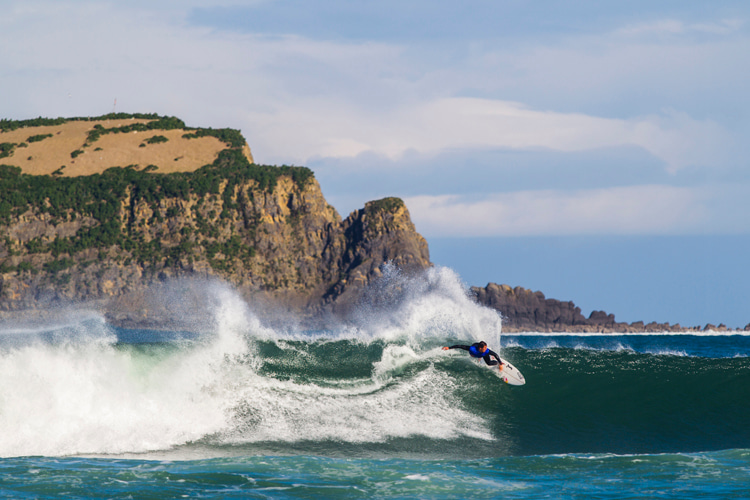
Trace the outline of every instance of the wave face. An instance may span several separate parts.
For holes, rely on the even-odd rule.
[[[305,330],[294,317],[276,317],[273,327],[261,323],[248,305],[226,286],[213,284],[205,308],[206,324],[194,332],[119,331],[92,314],[54,325],[0,329],[0,429],[0,456],[135,455],[150,457],[205,458],[236,455],[303,454],[333,456],[463,457],[468,458],[579,453],[658,453],[750,448],[750,365],[748,336],[566,336],[532,335],[501,336],[501,320],[495,312],[474,304],[454,272],[439,267],[418,278],[405,278],[392,270],[368,293],[353,321],[314,331]],[[527,385],[511,388],[462,352],[440,350],[446,343],[469,343],[484,339],[526,375]]]
[[[538,350],[531,350],[515,347],[502,350],[525,370],[530,390],[516,391],[508,395],[514,412],[498,428],[513,434],[518,441],[519,452],[526,454],[589,453],[594,452],[619,454],[681,452],[744,448],[750,444],[750,430],[747,425],[747,416],[750,409],[750,359],[745,357],[715,358],[637,352],[628,348],[609,350],[562,347]],[[678,345],[691,339],[673,337],[669,339]]]

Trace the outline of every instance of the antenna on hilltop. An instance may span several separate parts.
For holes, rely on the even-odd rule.
[[[116,109],[117,100],[115,97],[114,102],[113,108],[112,110],[112,114],[114,114]]]

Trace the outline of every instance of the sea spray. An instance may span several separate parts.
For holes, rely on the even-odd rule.
[[[259,372],[244,379],[244,386],[234,386],[240,401],[236,407],[233,428],[219,438],[222,442],[235,444],[268,442],[335,441],[354,443],[372,443],[410,436],[423,436],[435,439],[451,439],[461,435],[490,440],[483,416],[468,412],[454,396],[458,389],[454,377],[434,366],[439,354],[436,348],[448,338],[476,339],[499,335],[500,319],[496,313],[474,303],[455,273],[445,268],[432,269],[418,276],[405,276],[392,266],[386,266],[381,279],[365,292],[355,314],[349,321],[335,324],[330,330],[305,332],[279,332],[275,341],[267,336],[252,340],[260,350],[266,349]]]
[[[353,323],[363,338],[406,339],[417,348],[434,344],[436,340],[450,338],[472,341],[485,340],[492,345],[499,345],[501,329],[501,319],[497,312],[480,305],[472,299],[467,288],[454,271],[444,267],[435,267],[417,275],[403,275],[395,266],[388,265],[383,267],[383,276],[364,292]]]
[[[223,430],[227,424],[227,408],[233,404],[225,381],[232,373],[233,360],[248,353],[243,334],[260,325],[249,318],[246,308],[226,286],[215,289],[214,329],[202,333],[194,343],[177,342],[173,345],[136,346],[119,344],[113,331],[101,322],[86,321],[72,327],[41,329],[19,346],[16,335],[0,348],[0,428],[13,431],[0,434],[0,456],[29,455],[58,455],[136,452],[164,449],[184,444]],[[8,335],[0,335],[0,340],[7,340]]]
[[[144,453],[197,443],[212,446],[269,442],[332,441],[355,443],[376,443],[398,438],[421,436],[432,439],[452,439],[461,436],[492,440],[483,416],[468,411],[455,396],[458,389],[454,375],[434,365],[443,359],[437,348],[446,338],[479,339],[500,329],[499,315],[473,303],[454,272],[439,267],[416,277],[406,277],[389,268],[378,285],[378,301],[363,300],[355,320],[315,332],[292,327],[273,329],[263,325],[254,312],[228,285],[208,282],[201,288],[200,307],[191,309],[191,323],[199,329],[194,336],[161,343],[130,344],[118,342],[116,333],[101,320],[83,322],[54,335],[56,324],[40,331],[33,341],[18,346],[6,341],[0,351],[0,426],[15,430],[0,436],[0,456]],[[181,308],[178,290],[166,295],[173,307]],[[297,318],[290,318],[288,325],[299,325]]]

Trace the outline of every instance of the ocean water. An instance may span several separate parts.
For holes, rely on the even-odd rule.
[[[262,315],[224,284],[210,284],[205,309],[196,313],[205,319],[186,331],[147,331],[115,329],[95,313],[72,310],[50,324],[0,326],[0,497],[9,498],[556,498],[750,498],[750,336],[735,333],[618,335],[503,334],[499,315],[470,301],[458,276],[447,268],[436,268],[418,278],[406,278],[391,270],[368,294],[351,320],[309,329],[295,317]],[[526,386],[510,387],[461,351],[442,351],[440,346],[484,340],[526,375]]]

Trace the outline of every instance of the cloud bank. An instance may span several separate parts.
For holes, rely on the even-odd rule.
[[[748,201],[728,195],[733,188],[747,184],[747,107],[743,85],[750,69],[739,63],[750,48],[743,9],[728,17],[717,11],[713,19],[678,18],[673,15],[626,22],[614,15],[603,30],[588,29],[548,34],[528,36],[506,24],[506,36],[498,36],[487,22],[475,20],[478,30],[458,30],[441,40],[435,30],[387,38],[387,24],[364,31],[369,37],[355,36],[356,25],[337,32],[335,22],[316,31],[294,31],[292,23],[270,22],[294,3],[255,1],[219,10],[202,2],[62,2],[11,1],[0,19],[0,82],[6,97],[0,104],[3,118],[93,115],[116,111],[152,111],[180,116],[192,125],[241,128],[259,162],[316,165],[326,172],[355,170],[370,178],[405,175],[414,157],[423,170],[429,159],[451,154],[467,177],[495,181],[476,195],[451,189],[452,178],[416,184],[427,186],[421,193],[410,189],[406,200],[420,230],[427,235],[630,234],[678,234],[750,231],[733,213],[748,213]],[[501,184],[509,165],[489,165],[481,159],[487,150],[546,152],[546,162],[577,152],[636,149],[649,159],[642,168],[654,170],[639,183],[622,184],[622,165],[602,164],[597,174],[601,184],[591,188],[573,183],[509,192]],[[533,163],[512,172],[534,183],[543,165]],[[401,168],[398,172],[361,159],[368,155]],[[350,187],[326,193],[334,199],[353,195]],[[479,2],[480,14],[497,15],[492,3]],[[573,178],[581,172],[572,164],[560,162]],[[270,20],[262,31],[251,21],[256,17]],[[367,22],[363,12],[349,21]],[[447,170],[434,169],[432,175],[446,175]]]

